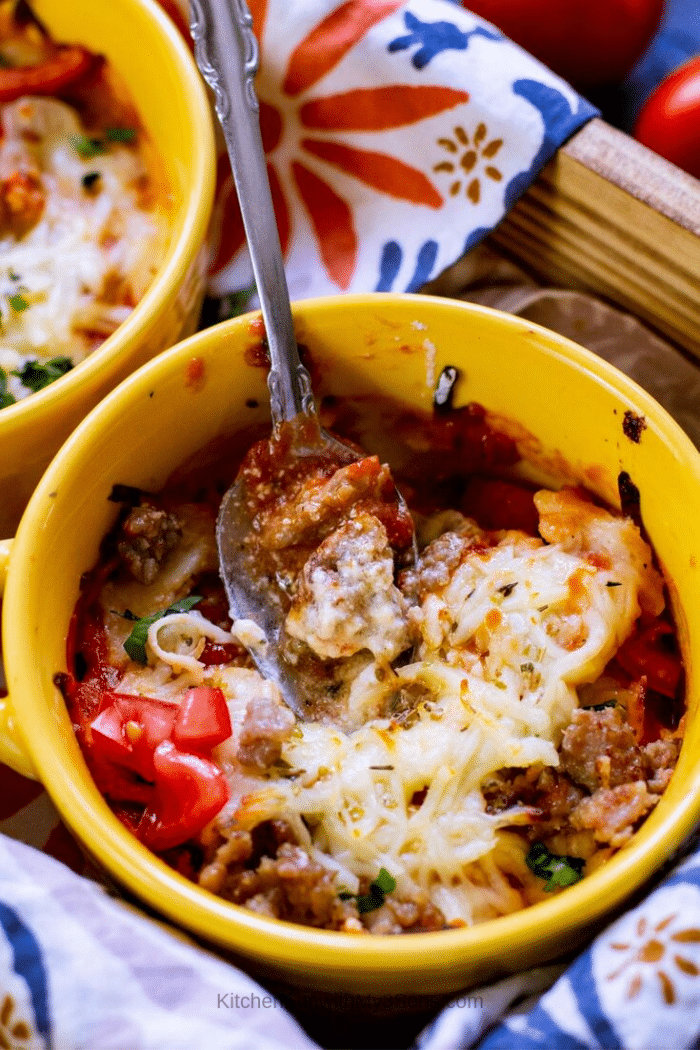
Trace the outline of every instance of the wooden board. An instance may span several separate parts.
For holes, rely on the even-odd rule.
[[[493,234],[491,241],[519,261],[544,283],[587,290],[638,315],[656,330],[700,358],[700,182],[600,119],[593,119],[564,146]]]

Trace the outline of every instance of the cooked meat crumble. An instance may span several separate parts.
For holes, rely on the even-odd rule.
[[[178,520],[174,515],[146,503],[133,508],[122,523],[117,541],[117,551],[125,567],[131,576],[139,582],[147,585],[153,583],[166,556],[176,545],[182,534]]]

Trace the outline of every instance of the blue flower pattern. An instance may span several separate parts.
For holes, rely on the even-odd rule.
[[[493,41],[504,39],[501,34],[479,26],[473,30],[465,32],[452,23],[446,21],[424,22],[410,12],[406,12],[404,18],[408,33],[393,40],[388,47],[389,52],[403,51],[417,45],[418,49],[413,55],[411,60],[416,69],[420,70],[426,67],[432,59],[443,52],[451,50],[466,50],[472,37],[481,36]]]

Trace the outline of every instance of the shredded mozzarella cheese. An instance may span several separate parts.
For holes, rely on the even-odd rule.
[[[169,228],[164,209],[142,204],[142,187],[148,175],[140,152],[116,142],[94,156],[82,158],[75,144],[85,140],[86,133],[74,109],[56,99],[25,97],[1,108],[3,135],[0,145],[0,180],[20,176],[30,178],[44,202],[39,219],[25,232],[0,229],[0,317],[0,366],[7,375],[7,390],[18,400],[32,392],[13,372],[20,372],[25,364],[65,356],[76,365],[125,320],[151,283],[164,256]],[[94,192],[87,188],[82,179],[92,180]]]
[[[494,546],[484,545],[474,525],[437,537],[433,569],[429,549],[423,555],[425,570],[411,618],[417,637],[410,662],[391,667],[379,646],[369,645],[348,659],[354,675],[347,702],[348,710],[383,713],[341,723],[297,721],[293,729],[280,735],[280,761],[261,772],[241,764],[239,748],[242,728],[257,703],[282,704],[277,688],[252,669],[204,666],[199,659],[206,638],[229,642],[232,638],[194,611],[162,617],[148,630],[149,674],[166,665],[174,681],[204,681],[225,691],[233,727],[232,737],[216,751],[231,784],[231,799],[218,819],[248,831],[264,820],[283,819],[312,857],[337,874],[337,883],[353,893],[383,867],[396,879],[398,897],[431,899],[449,923],[468,923],[521,906],[504,873],[523,865],[523,856],[501,829],[530,818],[522,807],[489,813],[480,787],[489,776],[505,767],[558,766],[558,744],[578,702],[577,687],[596,681],[640,615],[640,594],[658,590],[649,549],[638,534],[628,543],[631,523],[576,497],[576,510],[584,525],[575,543],[557,522],[562,506],[571,511],[568,493],[543,507],[541,527],[553,539],[549,544],[516,531],[505,532]],[[314,643],[329,600],[333,617],[344,607],[365,620],[369,639],[376,625],[375,578],[368,573],[364,597],[358,565],[347,545],[349,529],[333,547],[333,587],[324,591],[312,577],[306,599],[312,605],[296,618],[300,636],[306,621]],[[457,563],[449,574],[437,569],[446,543]],[[405,628],[405,608],[397,601],[390,637]],[[352,623],[352,637],[362,637],[362,625]],[[367,543],[366,531],[352,533]]]

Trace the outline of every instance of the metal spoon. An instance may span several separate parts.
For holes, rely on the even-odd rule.
[[[268,377],[273,438],[286,426],[294,428],[290,454],[334,461],[340,466],[364,459],[362,454],[323,431],[318,422],[309,374],[301,363],[298,352],[281,249],[273,207],[259,125],[259,105],[253,84],[259,58],[257,41],[252,30],[252,18],[243,0],[191,0],[191,32],[195,46],[195,57],[201,73],[215,94],[215,107],[222,127],[237,191],[268,342],[271,366]],[[264,640],[248,639],[248,649],[262,674],[276,683],[288,705],[296,712],[308,717],[318,698],[318,684],[323,678],[323,669],[310,653],[293,663],[284,651],[284,623],[290,601],[273,573],[261,566],[258,546],[249,542],[255,533],[254,514],[245,481],[241,475],[223,497],[216,526],[220,568],[234,620],[252,620],[264,635]],[[415,556],[415,537],[407,560]]]

